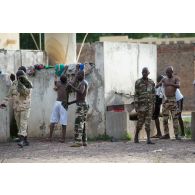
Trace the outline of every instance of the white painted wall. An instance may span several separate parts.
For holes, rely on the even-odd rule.
[[[156,81],[157,57],[157,49],[155,45],[147,44],[135,44],[124,42],[103,42],[104,48],[103,47],[104,53],[104,75],[105,91],[105,95],[106,105],[123,104],[130,103],[129,99],[122,96],[116,95],[115,92],[126,94],[134,94],[135,81],[142,76],[141,73],[143,67],[148,67],[150,71],[149,77]]]
[[[141,78],[142,76],[142,68],[147,66],[150,72],[149,77],[150,78],[156,83],[157,68],[157,47],[156,45],[148,44],[140,44],[138,45],[139,49],[139,58],[138,65],[139,63],[138,73],[138,77]]]
[[[87,125],[88,133],[89,137],[94,137],[98,135],[98,134],[102,134],[105,133],[105,109],[104,88],[104,83],[105,85],[104,78],[104,58],[103,47],[103,43],[98,42],[97,44],[96,42],[95,65],[95,69],[93,69],[92,73],[87,76],[86,79],[88,81],[89,85],[88,98],[88,102],[90,107],[89,109],[87,121]]]
[[[119,113],[112,113],[106,112],[106,107],[110,105],[129,104],[133,102],[133,98],[128,97],[127,94],[133,95],[135,90],[135,81],[142,76],[141,72],[143,67],[148,67],[150,71],[150,76],[155,82],[156,78],[157,56],[157,49],[155,45],[138,44],[125,42],[104,42],[98,44],[102,47],[96,48],[104,52],[102,56],[101,54],[97,60],[96,58],[96,66],[100,66],[100,60],[103,61],[102,67],[104,67],[104,70],[102,74],[104,82],[104,90],[101,92],[104,93],[104,110],[102,107],[101,110],[105,112],[107,117],[105,118],[106,122],[102,121],[102,126],[105,126],[105,129],[108,134],[117,138],[119,138],[125,131],[131,133],[133,138],[136,122],[127,120],[128,114],[126,111],[121,113],[122,118],[118,117]],[[117,131],[115,126],[121,122],[121,120],[123,124],[126,121],[127,124],[117,126]],[[145,137],[145,133],[146,132],[142,131],[140,137]],[[153,132],[153,126],[152,129]]]
[[[104,58],[105,80],[105,95],[106,99],[109,95],[112,95],[112,91],[127,93],[128,93],[132,92],[133,94],[134,88],[133,83],[137,77],[137,57],[138,53],[137,44],[130,44],[118,42],[104,42]]]
[[[32,101],[30,117],[28,123],[29,124],[28,131],[30,137],[44,137],[48,136],[49,132],[50,117],[54,103],[56,100],[56,93],[53,89],[54,85],[54,69],[49,69],[47,70],[42,70],[38,71],[35,77],[30,78],[33,84],[32,97]],[[87,82],[88,80],[89,86],[88,101],[90,108],[88,114],[87,124],[88,134],[89,137],[93,137],[99,134],[103,134],[105,129],[104,123],[105,119],[104,114],[104,109],[103,83],[101,76],[102,69],[100,67],[96,67],[90,75],[86,77]],[[75,105],[71,105],[68,110],[68,115],[67,138],[73,138],[74,134],[74,130],[75,112],[76,108]],[[60,136],[61,132],[61,128],[59,124],[54,132],[54,136]],[[75,99],[75,94],[70,95],[70,101]]]
[[[5,140],[9,139],[10,135],[10,120],[9,107],[2,109],[0,109],[0,141],[7,141]],[[9,75],[0,75],[0,102],[2,102],[6,95],[7,95],[10,84],[9,79]]]
[[[37,64],[47,64],[48,58],[47,60],[47,55],[44,51],[34,50],[5,50],[5,53],[4,51],[0,52],[0,70],[9,74],[12,73],[16,73],[19,66],[23,65],[27,67],[30,66]]]
[[[121,104],[127,104],[131,102],[131,98],[125,98],[121,96],[114,94],[115,91],[125,93],[134,93],[135,80],[138,79],[138,71],[146,64],[150,64],[150,69],[151,75],[155,75],[156,71],[156,57],[155,46],[151,45],[145,46],[139,46],[136,44],[108,42],[98,42],[96,45],[95,68],[86,78],[89,84],[88,102],[90,106],[87,122],[88,136],[93,137],[104,133],[106,129],[105,120],[106,105]],[[44,137],[48,135],[49,129],[50,117],[53,105],[56,99],[56,94],[53,89],[54,74],[54,70],[42,70],[37,72],[35,77],[30,78],[34,86],[32,94],[32,106],[29,121],[29,137]],[[73,137],[74,133],[75,106],[70,106],[68,113],[68,122],[67,137]],[[60,129],[56,129],[55,134],[58,135],[61,133]],[[75,99],[74,94],[70,98]]]

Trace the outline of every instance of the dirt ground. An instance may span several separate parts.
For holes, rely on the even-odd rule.
[[[88,147],[73,148],[69,146],[73,143],[70,140],[65,143],[60,143],[56,140],[50,143],[44,140],[36,139],[30,139],[30,145],[23,148],[19,148],[15,142],[0,143],[0,159],[1,163],[47,163],[45,162],[54,163],[96,163],[109,162],[132,163],[190,163],[195,162],[195,143],[189,139],[185,139],[178,141],[174,139],[170,140],[160,140],[158,139],[152,140],[157,144],[153,145],[147,145],[145,141],[143,141],[138,144],[136,144],[131,141],[122,141],[112,142],[108,141],[104,142],[100,141],[96,142],[89,142]]]

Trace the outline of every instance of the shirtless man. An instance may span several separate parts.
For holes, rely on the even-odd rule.
[[[77,107],[76,109],[75,128],[75,134],[74,139],[75,137],[75,143],[70,147],[74,147],[87,146],[87,138],[85,126],[87,113],[89,108],[88,104],[87,103],[86,98],[88,91],[88,84],[86,80],[83,78],[85,77],[84,72],[83,70],[80,70],[77,74],[75,82],[76,80],[79,82],[78,87],[74,87],[76,86],[72,83],[69,83],[69,85],[75,92],[76,90],[76,100],[72,102],[69,102],[68,105],[73,104],[71,103],[76,103]]]
[[[59,122],[62,126],[62,137],[59,141],[64,144],[66,135],[67,117],[67,109],[68,95],[69,97],[67,86],[66,87],[67,82],[67,78],[64,74],[60,77],[60,81],[54,81],[55,86],[54,89],[57,93],[57,99],[54,105],[51,116],[50,123],[50,134],[48,139],[46,140],[52,141],[52,137],[55,125],[55,124]],[[64,103],[62,106],[62,102]],[[64,105],[66,106],[63,106]]]
[[[173,122],[173,126],[176,140],[181,140],[181,138],[179,136],[178,126],[177,107],[175,95],[177,87],[178,88],[180,88],[180,82],[178,77],[173,76],[173,68],[174,67],[170,66],[166,69],[166,73],[167,77],[163,78],[156,86],[156,88],[160,86],[162,84],[164,88],[165,98],[164,100],[162,113],[163,115],[163,120],[164,132],[165,134],[159,139],[170,139],[168,124],[169,115],[169,111],[170,111],[172,116]]]

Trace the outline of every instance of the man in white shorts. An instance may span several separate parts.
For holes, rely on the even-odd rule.
[[[67,120],[67,114],[68,106],[63,106],[64,105],[68,105],[68,93],[67,84],[67,78],[64,74],[60,77],[60,81],[55,81],[55,86],[54,90],[57,91],[57,99],[54,105],[51,116],[50,125],[50,134],[48,140],[51,141],[52,141],[52,137],[54,129],[56,123],[60,123],[62,126],[62,137],[59,141],[62,143],[66,142],[65,141],[66,132]],[[62,104],[63,102],[63,105]]]

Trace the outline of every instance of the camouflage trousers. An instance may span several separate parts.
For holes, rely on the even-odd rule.
[[[146,132],[150,132],[150,126],[152,118],[153,110],[153,106],[151,105],[149,105],[145,108],[140,110],[138,110],[138,119],[137,123],[136,130],[137,131],[139,132],[142,128],[145,122],[145,128]]]
[[[30,109],[25,109],[27,110],[18,111],[14,111],[15,118],[17,126],[19,131],[18,130],[18,135],[27,136],[27,134],[28,120],[30,113]]]
[[[87,114],[89,107],[87,103],[78,103],[77,106],[76,110],[75,127],[75,133],[74,138],[75,136],[75,141],[79,143],[82,141],[83,143],[87,142],[87,135],[85,125],[86,127],[86,120]]]
[[[169,134],[168,120],[169,118],[169,112],[171,112],[171,114],[173,121],[173,126],[175,135],[178,135],[179,131],[178,133],[178,123],[177,110],[177,106],[175,97],[167,97],[167,98],[163,104],[162,115],[163,113],[163,120],[164,132],[165,134]]]

